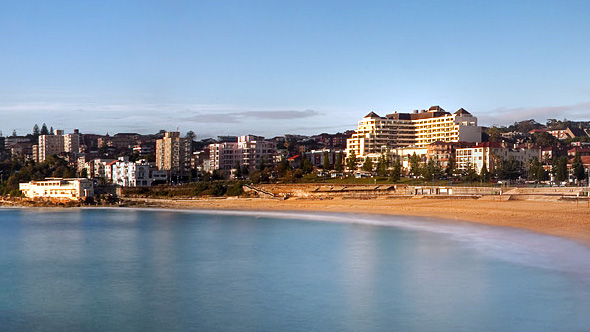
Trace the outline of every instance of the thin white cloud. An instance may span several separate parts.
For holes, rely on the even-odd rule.
[[[86,133],[106,133],[134,131],[145,132],[155,132],[162,129],[171,130],[180,127],[182,131],[192,130],[197,132],[201,130],[223,134],[256,131],[262,134],[280,134],[280,130],[287,130],[293,127],[301,127],[305,119],[321,115],[318,111],[309,109],[303,110],[287,110],[257,109],[249,107],[238,107],[234,105],[206,104],[132,104],[114,103],[110,104],[86,103],[37,102],[23,103],[6,103],[0,103],[0,116],[7,120],[0,124],[0,130],[7,132],[17,129],[19,134],[24,134],[32,131],[32,127],[35,123],[40,124],[44,123],[55,128],[70,130],[77,128]]]
[[[590,115],[590,102],[583,102],[570,105],[536,107],[508,108],[500,108],[488,111],[480,115],[473,114],[479,118],[480,125],[508,125],[518,121],[533,119],[543,124],[548,119],[562,119],[566,118],[572,120],[587,120]]]
[[[195,121],[203,123],[218,123],[222,124],[239,123],[249,120],[255,119],[260,120],[268,120],[272,121],[277,120],[292,120],[308,118],[320,115],[320,113],[314,110],[306,110],[302,111],[290,110],[264,110],[260,111],[250,111],[230,112],[212,113],[198,114],[185,119],[189,121]]]

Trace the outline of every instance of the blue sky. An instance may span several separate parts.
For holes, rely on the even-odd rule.
[[[30,132],[35,123],[71,130],[78,127],[84,133],[153,132],[163,129],[194,130],[200,138],[219,135],[248,133],[271,136],[287,133],[310,134],[354,129],[358,120],[371,110],[383,115],[392,111],[404,112],[439,105],[451,112],[463,107],[477,116],[481,125],[505,125],[532,118],[544,123],[547,118],[590,120],[590,19],[590,1],[226,1],[222,0],[200,1],[56,1],[0,0],[0,130],[8,136],[15,128],[19,134]]]

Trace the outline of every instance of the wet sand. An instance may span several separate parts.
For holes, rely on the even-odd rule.
[[[339,197],[331,199],[296,199],[280,200],[253,198],[199,199],[172,200],[166,199],[146,199],[140,198],[130,201],[134,206],[159,207],[187,209],[204,209],[257,211],[309,211],[383,214],[434,217],[443,220],[454,220],[474,222],[488,225],[519,228],[545,234],[569,238],[590,246],[590,207],[587,199],[578,201],[567,202],[543,201],[512,201],[461,199],[423,199],[412,198],[344,199]]]

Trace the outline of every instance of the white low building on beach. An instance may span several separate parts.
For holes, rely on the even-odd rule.
[[[19,189],[26,197],[31,198],[66,199],[71,200],[78,200],[94,196],[93,182],[87,179],[77,178],[66,179],[58,178],[48,178],[43,181],[31,181],[27,183],[19,183]]]

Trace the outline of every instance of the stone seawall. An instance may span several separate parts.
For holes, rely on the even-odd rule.
[[[245,191],[259,197],[285,199],[290,197],[309,198],[343,197],[348,198],[366,198],[411,196],[429,198],[438,198],[469,197],[474,198],[503,196],[507,199],[518,200],[526,200],[562,197],[581,197],[588,196],[588,188],[576,187],[540,187],[536,188],[486,187],[436,186],[411,186],[400,184],[369,185],[349,184],[318,184],[303,183],[299,184],[261,184],[243,187]]]
[[[294,197],[311,198],[334,197],[352,197],[375,196],[383,196],[400,194],[404,195],[409,194],[408,187],[404,185],[354,185],[310,184],[259,184],[254,186],[244,187],[244,191],[256,191],[264,196],[271,196],[271,194],[277,197]],[[264,193],[269,193],[265,195]]]

